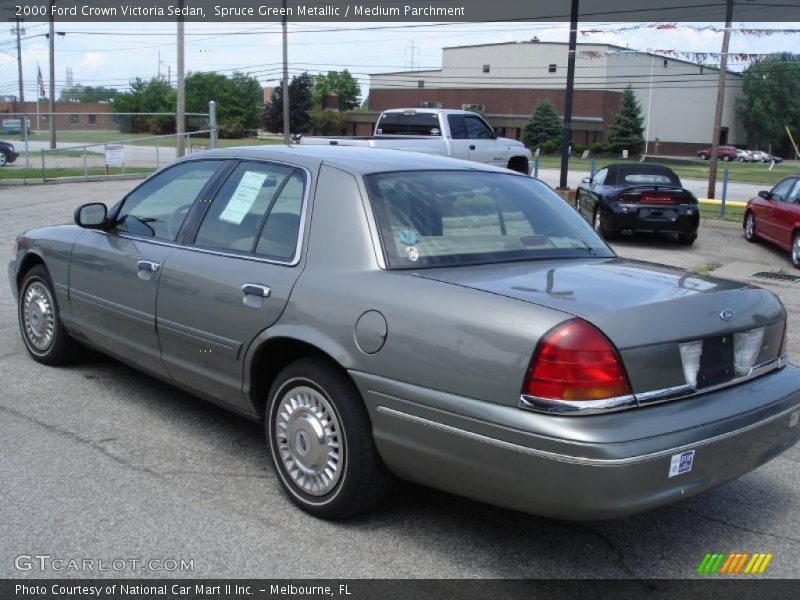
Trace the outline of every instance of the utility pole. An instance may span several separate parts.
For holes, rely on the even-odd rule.
[[[571,143],[571,126],[576,54],[579,7],[579,0],[572,0],[571,11],[569,43],[566,87],[565,96],[562,142],[562,150],[560,170],[560,180],[558,188],[562,190],[568,189],[567,182],[569,159],[569,151]]]
[[[286,10],[287,6],[287,0],[283,0],[282,5],[283,9],[282,24],[283,67],[282,96],[283,122],[283,136],[285,144],[290,144],[290,121],[289,104],[290,100],[289,95],[288,70],[288,39]]]
[[[185,133],[185,111],[184,44],[184,20],[182,14],[184,0],[179,0],[179,8],[181,12],[178,17],[177,28],[177,89],[176,98],[177,102],[176,113],[176,131],[177,135],[176,146],[176,159],[184,156],[186,149],[184,133]]]
[[[404,50],[405,50],[407,55],[410,55],[410,62],[406,60],[406,66],[412,71],[414,70],[416,65],[415,58],[419,55],[420,49],[415,46],[415,42],[413,39],[410,46],[406,46]]]
[[[48,34],[49,44],[49,118],[50,149],[56,149],[56,143],[55,92],[55,42],[54,19],[54,12],[53,8],[56,0],[50,0],[49,36]]]
[[[727,0],[726,9],[726,22],[724,31],[720,61],[720,66],[712,143],[710,151],[710,162],[707,197],[711,199],[715,198],[715,190],[717,171],[718,148],[721,130],[721,122],[724,105],[724,98],[729,45],[733,13],[733,0]]]
[[[21,112],[21,131],[24,139],[25,155],[25,162],[26,168],[29,168],[28,137],[27,116],[25,106],[23,73],[21,47],[21,33],[24,33],[20,26],[22,19],[18,18],[13,19],[15,23],[15,28],[17,52],[19,91],[19,104]]]

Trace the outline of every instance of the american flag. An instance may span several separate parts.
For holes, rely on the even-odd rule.
[[[37,80],[39,96],[41,98],[46,97],[46,92],[43,78],[40,66],[37,63],[37,67],[38,73]]]

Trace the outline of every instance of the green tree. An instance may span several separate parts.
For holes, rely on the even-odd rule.
[[[312,78],[307,72],[293,78],[289,84],[290,126],[290,133],[308,133],[311,127],[310,119]],[[282,80],[273,90],[270,102],[265,109],[265,124],[268,131],[279,133],[283,133],[283,99]]]
[[[323,99],[331,93],[336,93],[339,97],[339,109],[342,111],[352,110],[358,108],[360,104],[361,90],[359,83],[346,68],[342,71],[330,71],[326,74],[318,74],[313,76],[312,95],[312,104],[317,107],[322,107]]]
[[[262,87],[255,78],[240,72],[235,72],[229,77],[223,74],[212,72],[193,72],[186,76],[186,112],[208,113],[209,101],[214,100],[217,105],[217,113],[218,129],[220,137],[233,138],[242,137],[247,129],[257,129],[260,124],[264,106]]]
[[[540,147],[547,142],[552,142],[557,145],[561,137],[562,129],[562,121],[553,103],[547,100],[540,100],[535,106],[531,118],[525,126],[522,135],[522,140],[525,145],[530,148]]]
[[[750,144],[763,149],[770,149],[777,154],[793,155],[794,151],[785,128],[787,124],[793,133],[800,131],[800,55],[786,52],[773,54],[749,66],[743,73],[743,85],[744,97],[738,100],[737,115],[745,130]]]
[[[641,108],[630,85],[623,93],[620,110],[615,116],[615,123],[610,127],[608,147],[613,151],[620,152],[627,149],[630,153],[635,154],[640,153],[644,145],[644,138],[643,133],[644,129]]]
[[[130,91],[116,94],[112,101],[112,105],[114,113],[174,113],[176,106],[176,93],[164,78],[154,77],[147,81],[137,77],[130,82]],[[123,132],[148,132],[156,134],[175,133],[175,118],[171,116],[145,115],[118,115],[116,119]]]
[[[346,128],[346,117],[340,112],[336,112],[315,107],[310,111],[311,129],[314,135],[333,136],[344,135]]]

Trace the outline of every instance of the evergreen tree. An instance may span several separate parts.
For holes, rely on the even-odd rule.
[[[289,85],[290,117],[290,133],[308,133],[311,127],[310,117],[312,80],[308,73],[304,73],[298,76],[293,77]],[[283,133],[283,90],[281,81],[273,90],[271,100],[265,111],[265,124],[267,130],[276,133]]]
[[[642,110],[630,85],[623,93],[620,111],[615,116],[615,122],[610,128],[608,145],[611,150],[619,152],[626,149],[632,154],[640,153],[644,145]]]
[[[525,145],[530,148],[534,148],[539,147],[547,142],[552,142],[557,145],[561,139],[562,129],[562,121],[557,112],[553,103],[547,100],[541,100],[536,105],[529,121],[524,128],[522,136],[522,140]]]

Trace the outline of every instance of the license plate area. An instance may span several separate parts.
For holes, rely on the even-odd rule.
[[[674,221],[677,217],[677,212],[673,209],[663,208],[641,208],[639,211],[639,217],[642,219],[658,221]]]
[[[711,337],[702,339],[702,349],[697,377],[697,390],[726,383],[732,380],[735,376],[733,334]]]

